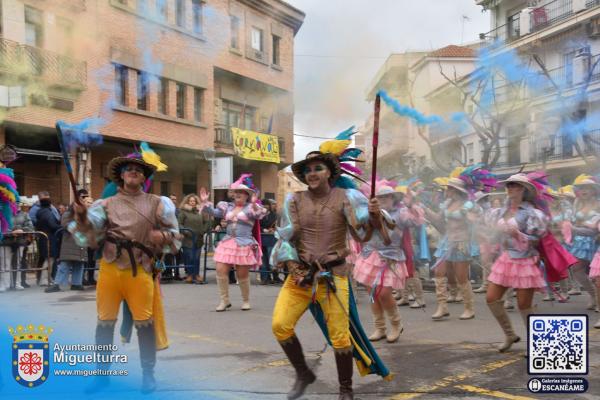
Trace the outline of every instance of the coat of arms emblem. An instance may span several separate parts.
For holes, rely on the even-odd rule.
[[[13,378],[20,384],[26,387],[32,388],[40,385],[48,379],[49,375],[49,365],[50,361],[48,336],[53,332],[53,328],[48,328],[42,325],[35,327],[31,324],[26,327],[20,325],[15,329],[9,326],[9,332],[13,336],[12,349],[12,368]]]

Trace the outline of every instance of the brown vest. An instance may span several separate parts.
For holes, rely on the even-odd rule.
[[[333,188],[328,196],[321,198],[312,197],[308,191],[295,193],[292,216],[294,225],[295,235],[293,239],[300,259],[309,263],[317,261],[324,263],[346,257],[349,253],[347,245],[348,222],[344,213],[344,208],[349,207],[344,189]],[[334,267],[334,272],[339,275],[347,273],[347,266]]]

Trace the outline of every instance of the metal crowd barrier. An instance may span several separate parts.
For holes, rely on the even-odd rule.
[[[22,273],[22,277],[26,278],[27,272],[36,272],[40,274],[46,269],[48,284],[51,284],[51,273],[52,265],[48,262],[46,262],[51,255],[51,250],[49,237],[43,232],[37,231],[32,232],[14,233],[5,233],[0,243],[0,274],[4,282],[5,274],[9,274],[10,283],[10,287],[14,287],[18,283],[17,274]],[[45,251],[46,257],[44,258],[44,253]],[[22,283],[25,279],[21,279]]]
[[[203,281],[206,282],[206,276],[208,270],[216,270],[216,268],[208,267],[208,250],[210,245],[210,241],[211,237],[214,237],[214,248],[216,249],[218,243],[226,234],[226,230],[218,231],[214,231],[214,230],[205,235],[203,247],[204,248],[203,269]],[[274,234],[270,233],[261,233],[261,241],[263,247],[273,247],[276,242]],[[267,273],[271,274],[273,272],[271,271],[266,272],[259,269],[257,270],[251,270],[248,272],[261,273]]]

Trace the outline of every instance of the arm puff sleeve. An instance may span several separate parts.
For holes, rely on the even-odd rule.
[[[109,199],[104,200],[98,200],[91,206],[87,209],[87,224],[83,225],[78,223],[74,220],[68,224],[67,229],[72,235],[77,245],[81,247],[87,247],[96,248],[100,242],[105,238],[105,228],[107,220],[106,208],[106,203]]]
[[[172,237],[168,239],[163,247],[163,253],[167,253],[176,254],[181,246],[181,236],[179,232],[179,225],[176,214],[176,209],[175,205],[170,198],[163,196],[160,197],[161,202],[157,208],[157,216],[156,216],[162,231],[170,232]]]
[[[267,212],[266,208],[256,203],[252,203],[254,204],[250,204],[245,210],[245,214],[246,212],[248,217],[256,220],[260,220],[266,216]]]
[[[361,230],[369,223],[368,200],[364,194],[355,189],[345,189],[346,198],[343,209],[346,219],[351,227],[357,231]]]
[[[406,207],[402,208],[398,214],[396,221],[397,226],[401,229],[410,228],[416,227],[422,225],[425,221],[424,214],[424,210],[418,206],[414,205],[410,208]]]
[[[294,194],[289,194],[285,200],[281,215],[280,224],[277,228],[275,234],[277,241],[271,253],[270,264],[277,267],[288,261],[300,262],[297,251],[293,243],[294,238],[297,233],[298,225],[298,216]]]
[[[207,203],[202,210],[202,212],[208,213],[209,215],[214,217],[217,218],[224,218],[226,215],[228,206],[228,202],[222,201],[218,203],[217,202],[217,206],[213,208],[212,204],[211,203]]]

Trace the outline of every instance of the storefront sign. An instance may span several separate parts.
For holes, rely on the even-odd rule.
[[[253,160],[278,163],[280,162],[279,151],[278,137],[273,135],[263,134],[251,131],[243,130],[236,128],[231,128],[233,136],[233,143],[236,154],[243,158]]]

